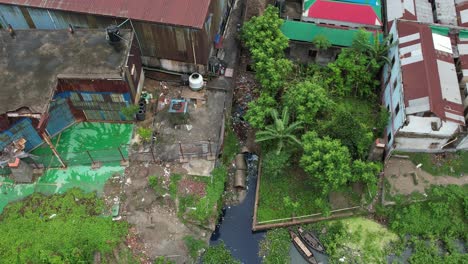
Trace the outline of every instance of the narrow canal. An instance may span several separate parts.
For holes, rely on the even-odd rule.
[[[252,225],[253,211],[255,200],[255,192],[257,179],[258,157],[254,154],[244,154],[248,165],[247,190],[247,194],[244,200],[239,205],[226,207],[223,210],[223,214],[220,219],[216,228],[211,237],[210,242],[213,245],[223,241],[230,250],[234,257],[243,263],[250,264],[261,263],[261,258],[258,254],[259,248],[259,242],[263,239],[265,232],[252,232]]]

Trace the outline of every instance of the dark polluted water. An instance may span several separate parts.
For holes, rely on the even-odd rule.
[[[266,232],[252,232],[252,225],[257,175],[258,156],[251,154],[245,154],[246,161],[248,165],[247,190],[247,194],[243,202],[235,206],[227,206],[222,210],[222,214],[214,232],[213,233],[210,239],[210,245],[214,245],[222,241],[223,241],[230,250],[234,257],[243,263],[250,264],[261,263],[261,258],[258,254],[259,248],[259,243],[263,238]]]

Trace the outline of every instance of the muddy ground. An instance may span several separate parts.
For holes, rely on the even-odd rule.
[[[448,185],[452,184],[459,185],[463,185],[468,184],[468,176],[459,177],[447,176],[434,176],[423,170],[425,168],[419,168],[408,159],[392,157],[388,161],[385,166],[384,173],[385,180],[391,185],[388,195],[393,196],[397,194],[408,195],[416,192],[424,194],[426,189],[433,185]]]
[[[125,172],[126,176],[123,186],[123,192],[121,214],[124,220],[128,221],[132,227],[137,241],[133,245],[136,255],[142,254],[148,257],[147,259],[152,260],[160,256],[163,256],[178,263],[190,263],[188,256],[188,251],[185,245],[183,238],[189,235],[207,241],[210,234],[193,226],[188,226],[181,222],[177,216],[174,202],[168,194],[161,197],[148,185],[148,176],[155,176],[162,177],[164,184],[168,184],[170,180],[170,175],[174,173],[186,174],[186,171],[178,164],[163,164],[159,165],[147,163],[132,163]]]

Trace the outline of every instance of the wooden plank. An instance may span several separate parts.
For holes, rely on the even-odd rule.
[[[308,249],[298,237],[295,237],[294,239],[296,243],[306,255],[308,257],[310,257],[312,254]]]

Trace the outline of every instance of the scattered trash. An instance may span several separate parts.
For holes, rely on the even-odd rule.
[[[53,214],[48,218],[51,219],[57,216],[56,214]]]

